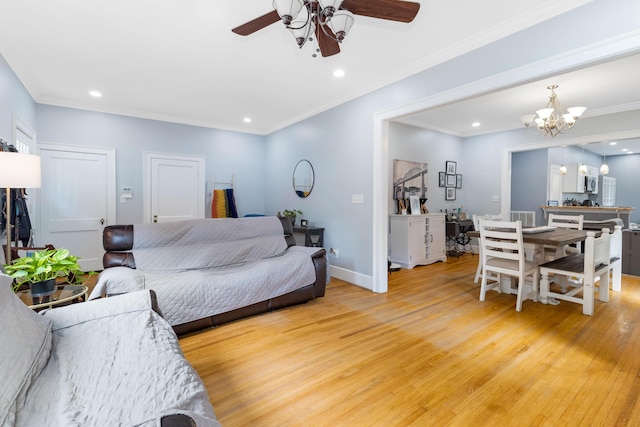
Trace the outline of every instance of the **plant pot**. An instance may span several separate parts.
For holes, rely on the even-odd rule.
[[[30,285],[30,289],[31,295],[36,296],[46,295],[51,293],[54,291],[56,282],[54,278],[49,280],[40,282],[32,283]]]

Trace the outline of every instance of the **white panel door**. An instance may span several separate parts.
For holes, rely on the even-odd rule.
[[[168,222],[199,218],[205,218],[205,170],[203,157],[180,156],[176,155],[155,153],[145,153],[145,215],[144,222]]]
[[[115,223],[115,150],[68,146],[60,146],[53,144],[39,144],[42,166],[42,186],[40,192],[41,233],[39,237],[39,245],[52,244],[57,248],[66,248],[80,258],[79,263],[84,271],[101,270],[103,253],[102,240],[103,227],[111,223]]]
[[[549,185],[549,189],[548,200],[554,200],[558,201],[561,206],[563,199],[562,191],[563,189],[563,176],[560,171],[560,166],[556,165],[551,165],[550,168]]]

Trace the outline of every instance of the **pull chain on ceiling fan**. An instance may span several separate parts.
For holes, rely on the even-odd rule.
[[[411,22],[415,18],[420,7],[419,3],[396,0],[321,0],[317,1],[303,0],[273,0],[272,6],[275,10],[237,27],[232,30],[236,34],[247,36],[280,20],[291,31],[299,47],[303,47],[307,41],[312,39],[311,34],[315,34],[319,49],[323,57],[331,56],[340,53],[339,45],[345,38],[354,22],[354,15],[358,15],[407,23]]]

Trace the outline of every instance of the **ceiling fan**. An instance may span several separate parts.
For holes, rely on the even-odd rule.
[[[354,21],[353,15],[360,15],[375,18],[408,23],[414,19],[420,8],[420,3],[397,0],[273,0],[274,10],[237,27],[231,30],[236,34],[247,36],[272,24],[281,20],[287,28],[291,30],[300,49],[315,34],[318,48],[324,58],[341,52],[339,45],[344,39]]]

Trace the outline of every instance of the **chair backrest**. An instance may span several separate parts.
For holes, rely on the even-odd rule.
[[[480,242],[482,250],[483,261],[483,265],[487,265],[487,261],[493,258],[519,262],[519,270],[524,270],[525,266],[525,254],[522,233],[522,222],[518,220],[513,222],[509,221],[499,221],[487,220],[479,218],[480,234]],[[505,269],[505,273],[509,271],[513,272],[513,269]]]
[[[622,227],[620,225],[616,225],[613,232],[610,236],[610,257],[615,258],[622,259],[622,230],[621,232]]]
[[[491,214],[479,215],[473,214],[472,217],[473,224],[474,226],[474,230],[479,231],[480,229],[479,220],[480,218],[490,220],[500,221],[504,218],[499,214]]]
[[[593,279],[596,274],[596,271],[610,264],[610,229],[604,228],[600,237],[595,238],[595,232],[591,231],[587,231],[587,237],[585,241],[584,262],[584,272],[587,280],[592,279],[590,280],[593,284]]]
[[[584,216],[582,215],[561,215],[550,213],[548,217],[548,225],[559,228],[565,228],[572,229],[583,230]],[[581,251],[582,246],[581,242],[574,244],[578,251]]]
[[[551,226],[561,228],[567,228],[581,230],[583,229],[584,215],[561,215],[550,213],[548,217],[548,225]]]

